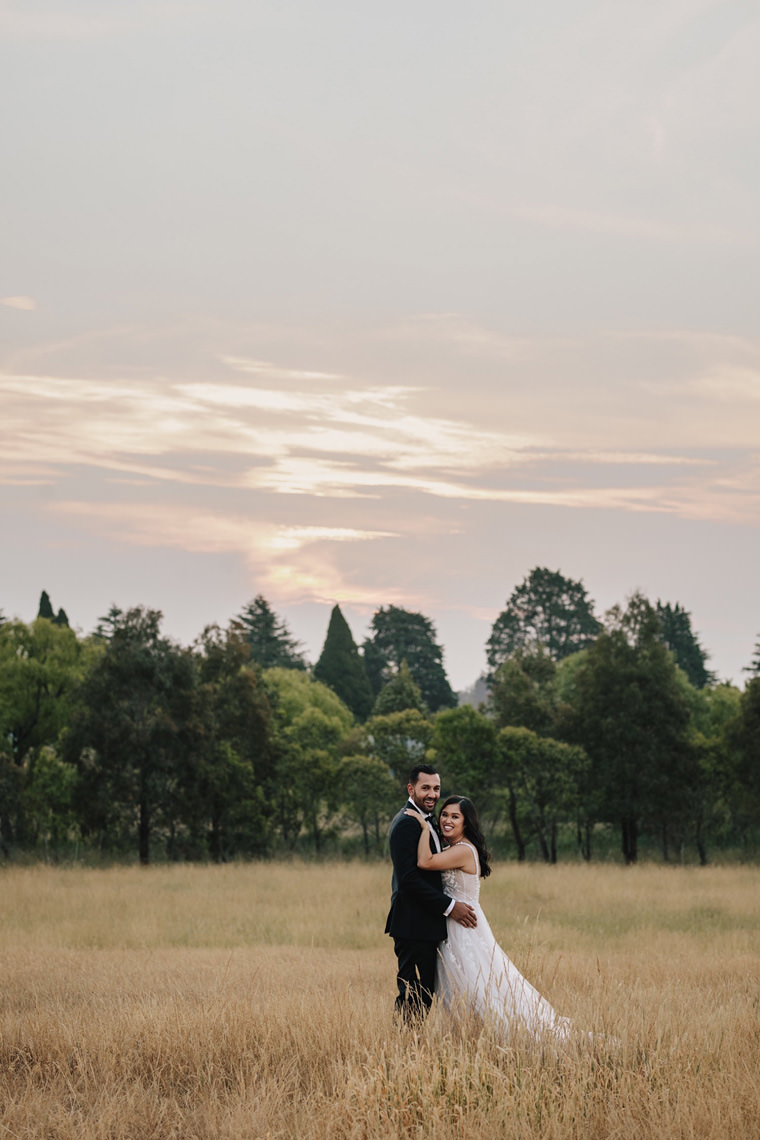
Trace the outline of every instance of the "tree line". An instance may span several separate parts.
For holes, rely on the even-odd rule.
[[[490,630],[483,701],[460,704],[449,683],[434,625],[426,616],[391,605],[376,611],[363,644],[357,645],[338,605],[333,609],[320,658],[312,667],[286,624],[260,594],[224,627],[208,626],[190,647],[164,636],[158,610],[112,607],[89,636],[77,634],[44,591],[33,623],[0,618],[0,848],[5,859],[28,853],[56,859],[75,851],[113,857],[226,860],[298,851],[380,853],[412,765],[432,761],[441,773],[445,788],[474,798],[498,849],[519,859],[591,858],[608,853],[613,839],[624,862],[635,863],[644,844],[667,861],[688,855],[705,864],[713,852],[730,848],[752,858],[760,828],[760,640],[743,689],[716,679],[683,607],[634,595],[599,619],[582,583],[537,566],[513,592]]]

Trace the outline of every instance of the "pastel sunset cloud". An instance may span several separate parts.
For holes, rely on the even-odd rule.
[[[99,468],[108,476],[221,488],[245,488],[262,494],[350,500],[378,499],[393,489],[441,499],[674,513],[683,517],[749,519],[755,508],[754,488],[741,467],[707,451],[642,451],[632,447],[571,449],[545,435],[490,430],[464,416],[458,420],[421,414],[429,390],[398,385],[361,387],[354,378],[332,373],[329,392],[311,387],[311,372],[268,365],[248,383],[137,380],[131,382],[28,375],[0,375],[6,414],[2,469],[9,478],[25,463],[30,479],[56,481],[55,473],[77,465]],[[687,397],[679,412],[692,428],[700,416],[717,443],[726,414],[749,431],[755,414],[759,373],[747,367],[725,366],[711,376],[697,375],[669,386],[674,410]],[[619,485],[619,477],[605,482],[604,470],[659,471],[659,481]],[[270,387],[273,370],[288,374],[291,384],[284,389]],[[630,443],[638,442],[639,425],[629,426]]]
[[[31,311],[35,310],[37,306],[34,298],[27,296],[7,296],[0,298],[0,305],[13,309],[24,311]]]

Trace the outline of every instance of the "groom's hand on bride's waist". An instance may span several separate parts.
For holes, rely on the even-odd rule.
[[[457,901],[447,916],[456,921],[465,927],[474,928],[477,924],[477,917],[475,911],[470,905],[460,901]]]

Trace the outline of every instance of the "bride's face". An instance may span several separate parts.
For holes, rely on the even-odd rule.
[[[458,804],[450,804],[442,810],[439,821],[442,833],[447,842],[451,844],[458,842],[464,836],[464,825],[465,823],[461,808]]]

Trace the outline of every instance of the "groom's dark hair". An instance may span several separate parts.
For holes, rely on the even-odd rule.
[[[418,764],[413,767],[409,775],[408,784],[416,785],[421,774],[432,775],[438,775],[438,770],[437,769],[428,764]]]

